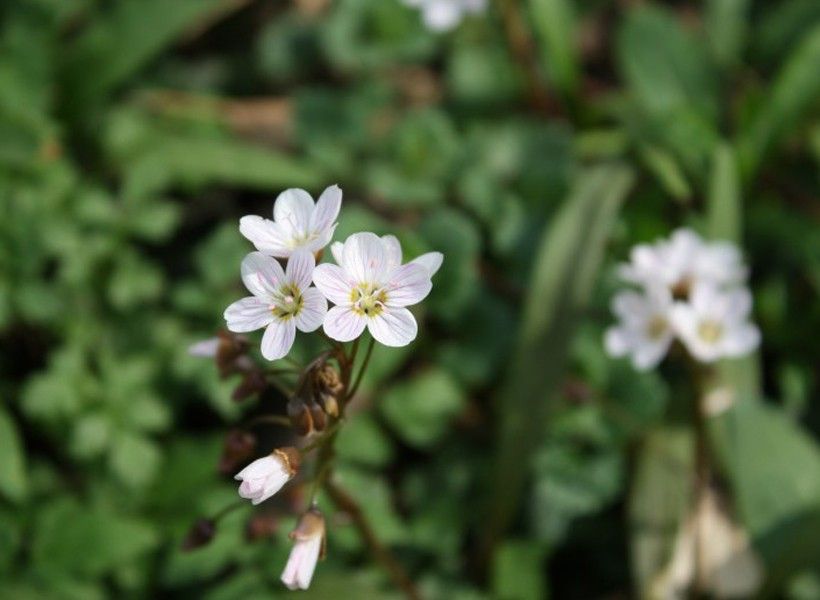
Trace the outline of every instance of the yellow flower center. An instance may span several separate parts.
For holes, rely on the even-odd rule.
[[[711,321],[704,321],[698,325],[698,336],[704,341],[711,344],[716,343],[721,337],[723,333],[723,327],[719,322]]]
[[[353,311],[362,316],[373,317],[378,315],[382,312],[387,301],[387,293],[381,288],[369,283],[363,283],[355,287],[351,292],[351,301]]]
[[[271,310],[274,316],[281,320],[286,320],[298,314],[301,310],[304,304],[301,292],[297,286],[291,285],[281,287],[280,292],[281,296],[278,301]]]
[[[666,333],[668,326],[666,319],[660,315],[656,315],[649,320],[646,327],[646,334],[648,338],[655,340],[661,337]]]

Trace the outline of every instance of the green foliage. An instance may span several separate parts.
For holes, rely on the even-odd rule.
[[[605,355],[601,341],[615,287],[614,268],[633,247],[683,225],[740,245],[749,264],[762,348],[755,355],[717,365],[713,384],[734,396],[735,406],[709,421],[709,438],[725,498],[765,564],[764,597],[816,598],[820,550],[819,411],[820,261],[817,170],[820,159],[820,10],[815,0],[670,2],[497,1],[447,34],[428,31],[416,10],[399,0],[267,2],[234,0],[8,0],[0,6],[0,595],[17,599],[134,597],[283,598],[278,578],[289,548],[287,534],[313,477],[310,460],[291,491],[255,510],[247,505],[221,519],[213,544],[185,553],[180,544],[193,520],[216,513],[237,499],[233,480],[216,472],[225,433],[258,412],[285,409],[277,394],[238,403],[230,399],[238,378],[220,379],[209,361],[187,355],[188,344],[215,335],[225,307],[243,293],[237,266],[250,247],[236,226],[243,214],[269,215],[274,197],[286,187],[300,186],[315,194],[337,182],[345,193],[336,240],[362,229],[399,236],[407,259],[435,249],[446,255],[429,297],[414,309],[421,335],[410,348],[378,348],[338,437],[335,478],[359,503],[375,531],[429,598],[584,598],[646,595],[668,563],[691,494],[692,434],[681,416],[694,400],[688,377],[672,368],[641,374]],[[329,553],[305,597],[397,598],[348,516],[319,494],[330,524]],[[261,513],[275,518],[275,531],[263,541],[246,540],[247,519]],[[287,441],[278,427],[259,427],[258,454]],[[306,362],[325,346],[300,335],[293,358]]]

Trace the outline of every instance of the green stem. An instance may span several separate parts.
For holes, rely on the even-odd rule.
[[[219,511],[210,519],[214,524],[235,510],[247,504],[246,500],[242,499],[231,503],[224,507]]]
[[[361,367],[356,378],[355,382],[350,390],[345,397],[345,403],[353,397],[357,391],[362,381],[364,373],[368,367],[369,363],[375,343],[375,339],[371,337],[369,343],[362,366]],[[354,354],[353,358],[355,358]]]

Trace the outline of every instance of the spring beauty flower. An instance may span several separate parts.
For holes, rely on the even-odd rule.
[[[745,289],[722,291],[715,287],[707,284],[700,284],[693,289],[688,302],[677,302],[671,312],[671,319],[677,334],[693,357],[703,362],[712,362],[721,358],[729,358],[743,356],[754,350],[760,344],[760,333],[757,327],[748,321],[752,304],[751,294]]]
[[[402,262],[402,251],[400,243],[397,237],[389,234],[380,237],[383,243],[387,254],[387,268],[395,268],[401,266]],[[412,264],[418,264],[424,267],[428,272],[431,278],[435,275],[440,268],[443,262],[443,254],[439,252],[427,252],[408,262]],[[340,242],[334,242],[331,246],[331,252],[333,257],[337,264],[342,264],[342,255],[344,244]]]
[[[255,460],[236,475],[235,479],[242,482],[238,489],[239,495],[243,498],[251,500],[253,505],[257,505],[277,493],[296,473],[299,467],[299,453],[297,449],[292,447],[287,447],[274,450],[269,456]]]
[[[360,336],[366,327],[374,339],[387,346],[406,346],[417,336],[417,323],[407,307],[418,303],[428,295],[432,287],[429,268],[416,263],[399,264],[401,259],[382,239],[370,232],[362,232],[350,236],[334,253],[339,264],[321,264],[314,269],[313,279],[316,286],[326,298],[336,305],[328,311],[324,321],[324,331],[330,337],[341,342],[350,341]]]
[[[303,514],[294,530],[288,535],[294,542],[289,558],[281,577],[281,581],[291,590],[305,590],[309,588],[318,560],[324,557],[325,551],[325,520],[319,509],[313,508]]]
[[[316,260],[312,253],[305,249],[292,253],[284,272],[277,260],[260,252],[254,252],[247,255],[241,264],[241,275],[246,288],[254,295],[242,299],[230,305],[223,314],[229,330],[239,333],[265,328],[261,344],[262,355],[270,361],[285,357],[292,347],[297,329],[303,332],[314,332],[322,323],[327,311],[327,302],[318,289],[310,286]]]
[[[313,253],[319,252],[330,242],[336,227],[342,199],[342,190],[334,184],[323,191],[316,203],[307,191],[295,188],[286,190],[277,197],[273,210],[273,221],[253,214],[240,218],[240,231],[261,253],[280,258],[286,258],[299,249],[305,249]]]
[[[625,281],[643,286],[666,286],[676,298],[684,297],[692,287],[700,283],[706,283],[718,286],[729,286],[742,283],[747,278],[747,270],[743,263],[741,254],[736,246],[727,242],[706,242],[696,233],[690,229],[682,228],[673,232],[669,239],[664,239],[651,244],[639,244],[632,249],[629,263],[621,266],[619,274]]]
[[[437,32],[447,31],[456,27],[467,14],[483,12],[487,4],[486,0],[403,0],[405,5],[420,9],[423,22],[428,29]]]
[[[647,370],[656,366],[665,356],[674,338],[674,332],[670,319],[670,312],[672,308],[672,297],[665,288],[657,287],[646,292],[640,292],[629,290],[618,293],[612,300],[612,311],[620,320],[617,325],[607,330],[605,337],[605,348],[611,356],[620,357],[629,356],[634,367],[639,370]]]

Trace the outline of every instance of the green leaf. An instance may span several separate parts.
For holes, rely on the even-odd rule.
[[[502,600],[545,600],[549,598],[544,573],[544,564],[547,552],[543,545],[527,540],[511,540],[504,543],[499,550],[493,566],[493,597]]]
[[[579,74],[578,58],[575,43],[577,31],[572,1],[566,0],[529,0],[529,6],[532,17],[532,23],[543,48],[541,53],[542,61],[546,68],[553,84],[567,98],[574,98],[578,88]]]
[[[729,411],[715,418],[710,425],[710,434],[731,482],[739,513],[757,549],[767,564],[767,587],[776,589],[785,579],[814,562],[820,554],[820,465],[820,449],[814,440],[779,409],[762,403],[739,402]]]
[[[461,389],[447,372],[440,370],[429,370],[416,376],[408,381],[396,385],[386,392],[380,404],[381,410],[389,424],[393,427],[404,441],[414,446],[424,448],[433,445],[446,433],[451,419],[464,408],[464,399]]]
[[[109,459],[112,470],[127,484],[132,487],[141,487],[151,482],[159,467],[161,460],[161,453],[157,445],[146,438],[129,433],[119,433],[113,441]]]
[[[165,0],[118,0],[106,15],[93,21],[85,31],[64,50],[64,77],[71,110],[84,112],[96,107],[101,100],[182,35],[185,31],[214,19],[218,14],[238,5],[230,0],[176,0],[170,4]]]
[[[748,27],[750,0],[708,0],[706,4],[705,25],[712,52],[720,66],[729,67],[736,65],[740,58],[744,45]]]
[[[493,473],[495,489],[503,489],[506,493],[495,495],[487,531],[491,539],[504,531],[518,506],[529,471],[527,467],[543,435],[553,404],[553,397],[561,382],[567,361],[568,347],[577,322],[587,305],[602,262],[605,246],[621,205],[632,185],[633,172],[623,165],[592,167],[579,173],[566,201],[543,235],[540,247],[536,253],[516,349],[497,401],[500,424],[498,446]]]
[[[59,500],[45,508],[38,516],[32,542],[32,557],[38,563],[66,573],[89,577],[101,577],[116,568],[130,563],[155,547],[157,540],[156,532],[144,521],[117,515],[102,509],[79,505],[69,500]]]
[[[740,134],[737,144],[737,150],[741,173],[747,183],[754,177],[770,151],[786,137],[796,131],[799,123],[820,97],[820,77],[817,77],[817,66],[820,62],[820,24],[810,32],[788,58],[778,74],[767,95],[754,118]]]
[[[0,492],[9,499],[15,502],[21,502],[27,494],[28,486],[28,479],[25,464],[25,452],[16,425],[11,416],[4,408],[0,405]]]
[[[390,462],[394,453],[393,448],[390,441],[372,416],[365,413],[359,413],[349,418],[339,433],[336,445],[337,454],[345,460],[375,467],[383,466]]]
[[[691,483],[693,476],[693,443],[691,433],[685,428],[668,428],[656,430],[646,436],[639,451],[632,488],[629,495],[629,527],[634,576],[642,597],[653,597],[650,592],[654,581],[659,573],[664,570],[672,557],[674,542],[681,524],[691,504]]]

